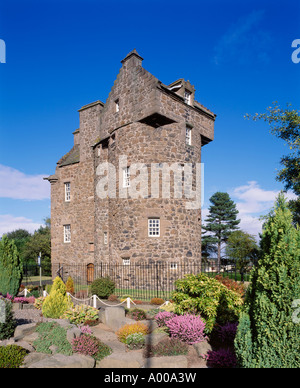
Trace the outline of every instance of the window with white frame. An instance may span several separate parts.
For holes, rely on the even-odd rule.
[[[123,169],[123,187],[125,188],[130,187],[130,167],[127,167]]]
[[[64,225],[64,243],[70,243],[71,241],[71,226],[69,223],[68,225]]]
[[[170,269],[173,270],[177,270],[178,268],[178,264],[175,262],[171,262],[170,265]]]
[[[104,244],[107,245],[108,243],[108,233],[106,232],[104,232]]]
[[[160,237],[160,219],[158,218],[149,218],[148,221],[148,236],[151,237]]]
[[[123,265],[125,266],[126,265],[130,265],[130,258],[128,257],[124,258],[122,258]]]
[[[186,134],[185,138],[186,142],[187,145],[191,145],[192,143],[192,128],[188,126],[186,126]]]
[[[184,95],[184,102],[189,105],[191,104],[191,92],[190,92],[187,90],[185,90]]]
[[[71,198],[71,186],[70,182],[66,182],[65,185],[65,200],[66,202],[70,202]]]

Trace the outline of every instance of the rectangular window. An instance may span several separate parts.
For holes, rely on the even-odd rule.
[[[185,90],[184,95],[184,102],[189,105],[191,104],[191,93],[187,90]]]
[[[118,98],[115,102],[115,112],[119,112],[120,108],[119,104],[119,100]]]
[[[170,269],[173,270],[177,270],[178,266],[177,263],[173,262],[171,262],[170,265]]]
[[[123,169],[123,187],[125,188],[130,187],[130,167],[127,167]]]
[[[71,189],[70,182],[66,182],[68,183],[65,183],[65,201],[68,202],[71,200]]]
[[[104,244],[107,245],[108,243],[108,233],[106,232],[104,232]]]
[[[186,137],[185,135],[186,143],[187,145],[191,145],[192,143],[192,129],[190,127],[186,126]]]
[[[64,243],[70,243],[71,241],[71,225],[64,225]]]
[[[123,263],[124,267],[126,265],[130,265],[130,258],[122,258]]]
[[[160,219],[158,218],[151,218],[149,219],[148,220],[148,236],[151,237],[160,237]]]

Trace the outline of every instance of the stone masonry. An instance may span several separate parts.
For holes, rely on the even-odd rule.
[[[195,100],[195,90],[193,85],[183,79],[178,80],[169,85],[165,85],[142,67],[143,58],[134,50],[121,61],[122,66],[107,99],[105,104],[98,100],[79,109],[80,127],[74,133],[74,147],[57,164],[55,174],[47,178],[51,184],[51,204],[52,262],[55,267],[58,263],[91,265],[106,262],[127,263],[160,261],[173,263],[182,262],[199,262],[201,258],[201,210],[199,206],[194,209],[186,205],[192,201],[184,193],[179,198],[175,193],[175,185],[181,184],[181,180],[175,182],[175,172],[163,176],[160,166],[172,166],[175,162],[182,173],[182,180],[190,175],[193,190],[196,189],[196,165],[201,162],[201,147],[213,140],[215,115]],[[149,219],[159,220],[159,236],[149,236]],[[123,176],[127,166],[130,172],[130,188],[124,187]],[[170,195],[166,197],[162,194],[162,180],[170,185]],[[141,190],[142,184],[138,180],[142,173],[148,178],[145,192]],[[151,168],[154,164],[159,178],[153,186],[151,180],[154,176]],[[130,194],[130,189],[135,183],[140,195],[136,198]],[[70,241],[66,241],[65,228],[70,232],[69,237]],[[69,190],[69,197],[66,201],[66,183]],[[114,171],[110,170],[104,166],[113,166]],[[188,132],[191,140],[186,140]],[[106,178],[107,185],[102,185]],[[158,188],[155,193],[153,187]]]

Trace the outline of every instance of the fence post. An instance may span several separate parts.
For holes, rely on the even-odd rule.
[[[97,298],[96,300],[97,296],[95,295],[92,296],[93,300],[93,307],[96,308],[97,308]]]
[[[127,308],[130,309],[130,298],[129,297],[125,300],[127,300]]]

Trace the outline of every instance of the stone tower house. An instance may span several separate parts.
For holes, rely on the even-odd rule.
[[[215,115],[195,100],[195,89],[188,80],[180,79],[169,85],[165,85],[142,67],[143,58],[134,49],[121,61],[122,66],[105,103],[98,100],[79,109],[80,127],[74,133],[74,147],[58,161],[55,174],[47,178],[51,184],[51,206],[52,264],[62,263],[91,265],[105,262],[130,263],[152,261],[168,262],[172,263],[201,261],[201,206],[190,206],[194,199],[184,189],[185,182],[190,179],[192,190],[196,190],[202,146],[213,140]],[[182,196],[174,193],[182,183]],[[171,189],[164,195],[163,186]]]

